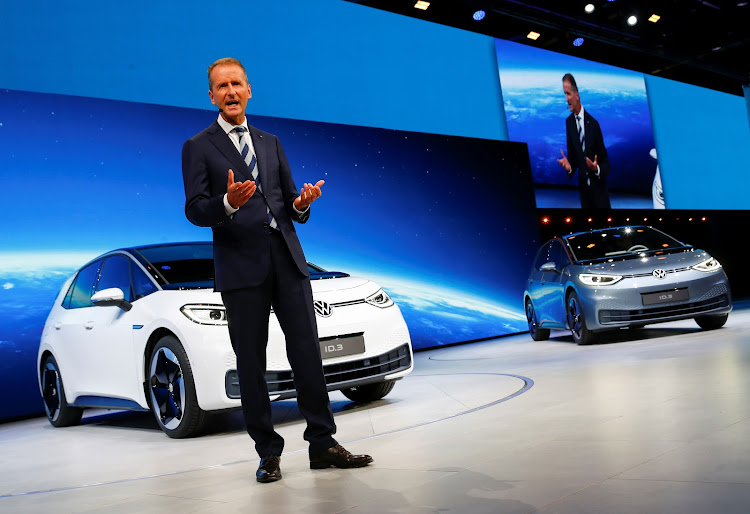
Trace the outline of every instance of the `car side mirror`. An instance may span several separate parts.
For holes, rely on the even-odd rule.
[[[540,267],[541,272],[558,272],[560,271],[557,266],[555,262],[547,262]]]
[[[91,298],[92,303],[97,306],[117,306],[126,311],[131,310],[132,304],[124,299],[124,292],[119,288],[109,288],[96,292]]]

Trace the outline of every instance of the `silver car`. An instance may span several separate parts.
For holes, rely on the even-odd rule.
[[[549,338],[550,329],[570,330],[576,343],[582,345],[596,342],[597,332],[624,327],[641,327],[648,324],[693,318],[702,329],[716,329],[724,325],[732,308],[731,294],[728,279],[720,263],[706,252],[685,244],[652,227],[634,226],[609,228],[572,234],[553,239],[544,244],[537,253],[524,294],[525,309],[530,335],[537,341]]]

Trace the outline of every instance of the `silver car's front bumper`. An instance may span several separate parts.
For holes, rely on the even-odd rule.
[[[660,280],[650,276],[632,277],[624,278],[615,285],[595,288],[579,285],[577,289],[583,308],[587,327],[592,330],[656,323],[696,317],[701,315],[722,314],[730,312],[732,308],[731,293],[727,278],[723,270],[709,273],[690,269],[676,273],[670,273],[666,279]],[[644,296],[653,293],[670,293],[675,291],[686,291],[687,299],[675,301],[666,301],[648,305],[644,304]]]

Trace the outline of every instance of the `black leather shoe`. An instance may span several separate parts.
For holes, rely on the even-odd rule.
[[[280,456],[269,456],[261,459],[260,465],[256,473],[256,478],[258,482],[265,483],[277,481],[281,479],[282,475],[280,471]]]
[[[330,467],[335,467],[344,469],[362,467],[366,466],[373,461],[372,457],[368,455],[353,455],[339,444],[336,445],[322,452],[314,453],[310,451],[310,469],[324,469]]]

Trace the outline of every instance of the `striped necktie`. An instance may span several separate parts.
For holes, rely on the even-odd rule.
[[[250,151],[249,145],[244,136],[246,129],[242,126],[238,126],[233,129],[238,133],[240,151],[241,155],[251,172],[252,178],[255,182],[258,189],[261,193],[263,193],[259,177],[256,155]],[[276,229],[278,228],[277,223],[270,211],[268,204],[266,208],[270,227]]]
[[[579,139],[581,145],[582,153],[585,159],[585,135],[583,129],[581,115],[576,115],[577,124]],[[589,185],[591,185],[590,177],[588,175],[588,170],[586,171],[587,183]]]

